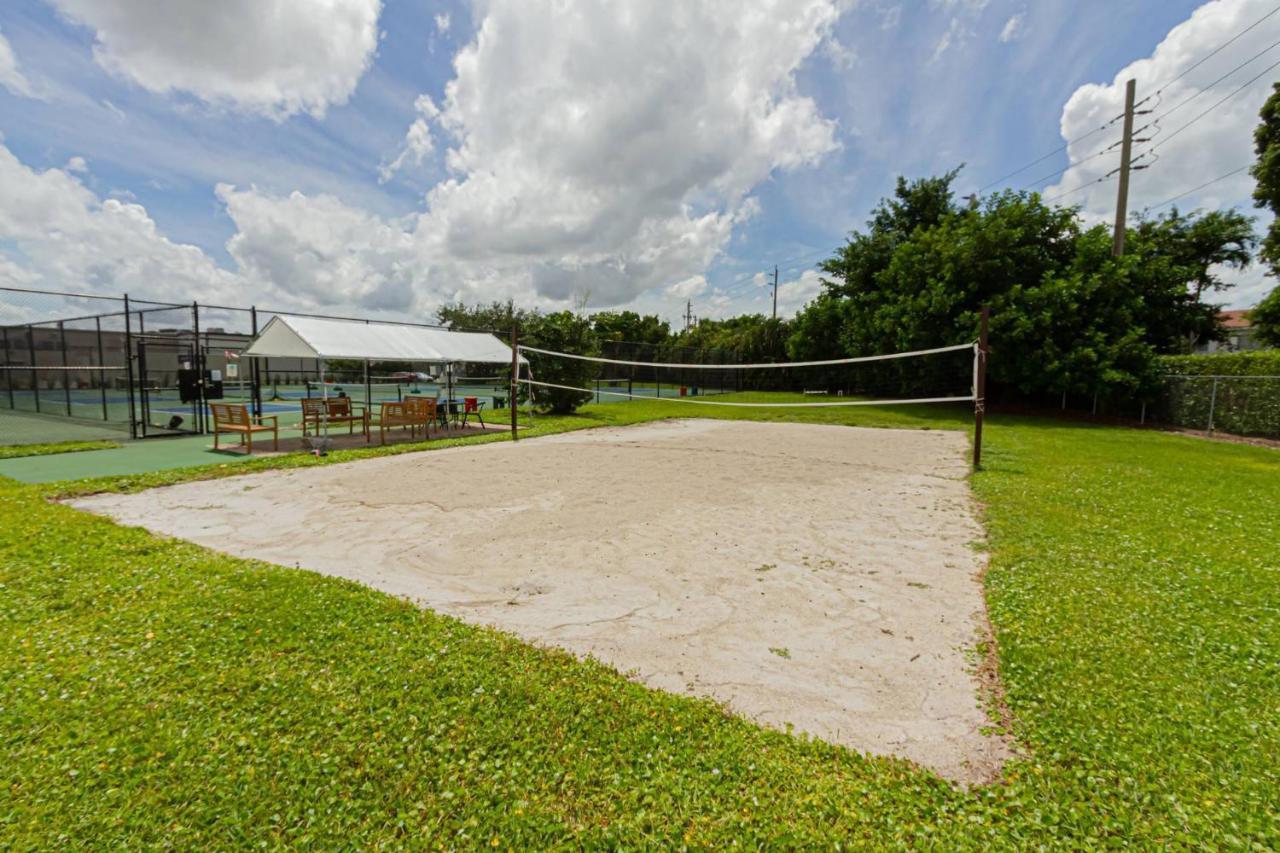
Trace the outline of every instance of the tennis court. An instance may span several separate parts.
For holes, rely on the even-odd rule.
[[[956,780],[990,779],[1008,753],[1003,739],[982,733],[987,724],[970,658],[984,626],[979,553],[970,546],[983,535],[966,484],[968,446],[963,433],[735,421],[677,420],[632,427],[584,431],[520,442],[468,447],[190,483],[129,495],[101,495],[78,500],[76,506],[226,552],[353,579],[463,619],[501,627],[526,639],[601,658],[652,687],[707,696],[763,724],[794,729],[872,753],[907,757]]]

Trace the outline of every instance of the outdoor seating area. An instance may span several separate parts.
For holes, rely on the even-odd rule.
[[[245,404],[210,403],[214,451],[227,451],[219,437],[227,434],[240,435],[238,449],[246,455],[255,455],[254,434],[269,434],[272,440],[269,451],[259,442],[257,453],[285,453],[313,450],[318,438],[323,435],[330,449],[357,447],[370,442],[376,428],[380,445],[427,440],[431,438],[457,437],[481,432],[489,428],[482,418],[484,402],[473,397],[449,401],[443,405],[435,397],[407,396],[401,401],[377,402],[370,409],[345,397],[304,399],[299,401],[301,419],[294,423],[280,424],[278,415],[255,417]],[[295,435],[280,438],[281,431],[297,431]]]

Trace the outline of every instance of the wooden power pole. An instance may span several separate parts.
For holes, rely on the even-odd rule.
[[[1126,86],[1120,166],[1112,252],[1113,257],[1120,257],[1124,251],[1129,183],[1135,109],[1136,81],[1130,78]]]
[[[772,319],[776,320],[777,316],[777,304],[778,282],[778,268],[776,264],[773,278],[772,311]]]

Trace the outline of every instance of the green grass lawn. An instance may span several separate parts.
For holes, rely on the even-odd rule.
[[[0,460],[5,459],[39,456],[48,456],[97,450],[113,449],[121,446],[119,442],[112,440],[72,440],[59,442],[31,445],[0,445]]]
[[[0,483],[0,846],[418,845],[436,847],[656,846],[713,844],[929,847],[1187,845],[1265,849],[1280,843],[1280,453],[1142,431],[999,417],[989,420],[984,469],[972,481],[986,513],[993,562],[985,579],[1007,699],[1024,756],[1008,765],[1005,782],[965,792],[913,766],[760,729],[705,702],[646,690],[605,667],[457,622],[341,580],[222,556],[48,502],[66,488]],[[727,417],[941,428],[966,426],[961,410],[900,409],[728,410]],[[589,407],[576,418],[538,418],[529,435],[706,411],[639,402]],[[273,466],[319,464],[404,450],[374,447],[317,460],[299,457],[76,484],[75,489],[127,488]]]

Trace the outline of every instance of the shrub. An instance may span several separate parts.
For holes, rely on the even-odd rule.
[[[590,320],[567,311],[529,318],[527,327],[521,331],[521,341],[527,345],[559,352],[594,356],[599,355],[598,339]],[[532,353],[528,355],[533,379],[538,381],[580,388],[588,387],[598,373],[598,367],[595,363],[559,357],[550,357]],[[552,414],[568,414],[591,399],[591,393],[538,386],[533,386],[532,398],[539,409]]]
[[[1170,424],[1198,429],[1212,428],[1240,435],[1280,438],[1280,350],[1163,357],[1158,361],[1166,376],[1163,390],[1154,408],[1155,417]]]

